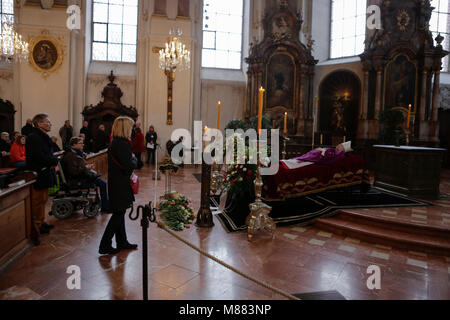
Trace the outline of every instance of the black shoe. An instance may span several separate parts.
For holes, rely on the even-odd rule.
[[[137,244],[133,244],[128,243],[124,244],[120,244],[120,246],[118,243],[117,247],[118,249],[125,250],[135,250],[139,247],[138,246]]]
[[[39,233],[42,234],[48,234],[50,233],[50,229],[43,224],[39,229]]]
[[[43,223],[42,226],[43,227],[49,230],[53,229],[54,227],[54,225],[46,224],[48,223]]]
[[[104,255],[112,255],[116,254],[120,252],[120,250],[118,247],[117,249],[112,247],[107,247],[105,248],[99,248],[99,254]]]

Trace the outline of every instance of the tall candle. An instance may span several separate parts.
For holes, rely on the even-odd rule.
[[[320,134],[320,145],[323,145],[323,134]]]
[[[263,103],[263,99],[265,90],[262,86],[259,90],[259,104],[258,121],[258,134],[262,133],[261,132],[262,126],[262,121]]]
[[[411,112],[412,107],[411,104],[410,104],[408,108],[407,124],[406,128],[407,127],[408,130],[410,128]]]
[[[220,128],[220,117],[221,107],[221,103],[219,100],[218,105],[217,120],[217,130],[221,129]]]
[[[287,134],[287,117],[288,113],[286,112],[285,111],[284,126],[284,134]]]

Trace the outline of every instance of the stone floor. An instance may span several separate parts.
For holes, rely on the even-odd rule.
[[[413,251],[402,251],[324,232],[312,226],[293,226],[277,228],[275,239],[270,241],[264,234],[259,234],[252,243],[247,241],[246,233],[226,233],[218,220],[214,217],[215,225],[212,229],[200,229],[193,226],[177,234],[230,265],[256,278],[264,281],[288,293],[300,293],[337,290],[347,299],[450,299],[450,257],[436,256]],[[67,220],[61,221],[51,217],[47,220],[56,226],[51,234],[42,237],[42,244],[32,249],[0,275],[0,299],[45,299],[49,300],[94,299],[142,299],[142,250],[140,221],[126,221],[129,240],[139,244],[139,251],[121,252],[115,256],[99,256],[97,252],[100,239],[110,215],[105,215],[92,219],[85,218],[80,212]],[[282,300],[286,298],[240,276],[198,253],[153,224],[149,228],[149,298],[161,300],[191,300],[210,299],[231,300],[264,299]],[[450,220],[450,171],[445,171],[442,179],[441,192],[447,195],[432,208],[406,208],[379,210],[383,214],[435,224],[448,225]],[[200,185],[192,175],[201,169],[188,168],[172,179],[173,189],[191,198],[195,209],[199,208]],[[136,204],[145,204],[154,197],[154,182],[150,180],[151,168],[145,167],[139,172],[141,187]],[[371,290],[367,289],[367,267],[375,264],[381,268],[381,290]],[[71,290],[67,289],[68,267],[76,265],[81,269],[81,290]],[[164,192],[164,176],[157,186],[158,196]]]

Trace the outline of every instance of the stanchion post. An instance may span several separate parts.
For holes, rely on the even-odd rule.
[[[206,228],[210,228],[214,226],[213,218],[212,213],[210,207],[210,202],[211,180],[211,165],[206,164],[202,156],[202,172],[201,195],[201,205],[197,215],[197,218],[195,224],[197,227]]]

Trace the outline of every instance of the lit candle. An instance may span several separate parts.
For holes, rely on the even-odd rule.
[[[262,133],[261,132],[262,126],[262,121],[263,103],[263,99],[265,90],[262,86],[259,90],[259,104],[258,121],[258,134]]]
[[[285,111],[284,126],[284,134],[287,134],[287,117],[288,113],[286,112]]]
[[[217,120],[217,130],[221,129],[220,128],[220,117],[221,107],[221,103],[219,100],[218,105]]]
[[[411,103],[408,108],[408,113],[407,122],[407,126],[406,126],[408,130],[410,128],[411,112],[412,107],[411,105]]]

